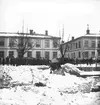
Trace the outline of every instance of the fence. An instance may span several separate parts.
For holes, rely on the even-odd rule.
[[[5,64],[10,65],[8,64],[13,65],[49,65],[50,61],[50,60],[45,59],[41,59],[29,58],[12,58],[6,57],[8,58],[3,59],[5,58],[0,58],[0,64],[5,65]],[[61,65],[62,64],[68,63],[75,64],[92,64],[97,62],[98,64],[100,61],[100,60],[86,59],[80,59],[82,60],[76,59],[77,60],[73,59],[63,58],[65,59],[59,59]]]
[[[5,64],[8,65],[18,65],[16,66],[21,65],[48,65],[49,64],[49,60],[44,59],[40,59],[28,58],[7,58],[3,59],[5,58],[0,58],[0,64],[5,65]]]
[[[87,59],[73,59],[63,58],[65,59],[60,59],[62,65],[63,64],[67,63],[76,64],[88,64],[86,65],[90,64],[90,65],[95,63],[99,63],[100,61],[99,59],[95,60],[91,59],[93,58]]]

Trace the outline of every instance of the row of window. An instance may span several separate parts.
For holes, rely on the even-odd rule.
[[[71,53],[71,58],[75,58],[79,57],[77,58],[89,58],[90,56],[90,52],[88,51],[86,51],[82,53],[79,51],[77,57],[76,56],[76,53],[75,52]],[[95,51],[91,51],[91,57],[94,58],[95,58]],[[98,52],[98,56],[100,56],[100,52]],[[68,56],[70,59],[69,53]]]
[[[89,42],[91,40],[84,40],[84,47],[87,48],[89,47],[94,48],[97,46],[99,49],[100,47],[100,41],[97,41],[97,45],[96,46],[96,41],[94,40],[91,41],[91,45]],[[69,44],[68,43],[67,50],[78,49],[76,48],[81,48],[81,41],[77,42],[73,42]]]
[[[81,41],[77,41],[79,42],[75,42],[68,44],[67,50],[78,49],[76,48],[81,48]]]
[[[50,52],[49,51],[45,51],[45,57],[43,58],[47,59],[50,59]],[[39,59],[41,58],[41,51],[36,51],[36,58]],[[32,57],[32,51],[28,51],[27,53],[27,57]],[[53,58],[57,58],[57,52],[53,52]],[[22,56],[20,55],[22,54],[18,53],[18,57]]]
[[[84,43],[84,47],[88,47],[86,48],[90,47],[95,48],[96,47],[100,48],[100,41],[97,41],[97,46],[96,44],[96,40],[92,40],[90,45],[89,40],[85,40]]]
[[[15,56],[14,55],[14,51],[9,51],[9,57]],[[0,51],[0,58],[4,58],[4,51]]]
[[[49,51],[45,51],[45,59],[50,59],[50,52]],[[41,52],[40,51],[36,51],[36,58],[39,59],[41,58]],[[27,53],[27,57],[32,57],[32,51],[28,51]],[[14,55],[14,51],[9,51],[9,57],[15,56]],[[0,57],[4,57],[4,51],[0,51]],[[57,52],[53,52],[53,58],[57,58]],[[21,53],[19,51],[18,56],[19,57],[21,57]]]
[[[30,40],[25,40],[23,38],[23,40],[20,39],[19,41],[20,45],[24,46],[23,45],[24,42],[25,44],[25,41],[27,41],[26,42],[28,46],[32,46],[32,44],[35,44],[37,48],[41,48],[41,40],[39,39],[36,40],[36,43],[33,43],[32,40],[28,39]],[[12,47],[14,47],[19,44],[17,44],[18,42],[16,39],[12,38],[11,38],[9,40],[9,46]],[[50,41],[51,40],[47,39],[45,41],[45,48],[50,48]],[[53,47],[56,48],[58,47],[58,40],[54,39],[56,40],[53,40]],[[0,40],[0,46],[4,46],[4,40]]]

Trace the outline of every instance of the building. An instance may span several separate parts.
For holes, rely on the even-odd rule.
[[[60,39],[61,39],[60,37],[56,37],[49,35],[48,36],[48,32],[46,29],[45,34],[38,34],[34,32],[33,33],[33,29],[32,31],[31,29],[29,33],[18,33],[20,32],[16,33],[4,32],[0,32],[0,57],[4,57],[4,58],[8,56],[20,57],[20,53],[18,53],[17,49],[16,51],[16,46],[12,46],[11,48],[11,42],[16,40],[18,44],[19,42],[20,44],[20,37],[25,37],[25,34],[29,40],[30,41],[35,43],[33,48],[27,51],[28,52],[24,54],[24,57],[42,58],[50,59],[50,60],[59,56],[59,49]]]
[[[100,48],[100,33],[90,33],[89,26],[87,26],[86,34],[83,36],[76,38],[76,40],[73,36],[71,40],[63,44],[63,48],[67,48],[66,51],[65,57],[67,58],[76,59],[86,59],[93,58],[95,59],[100,58],[100,50],[99,52]]]

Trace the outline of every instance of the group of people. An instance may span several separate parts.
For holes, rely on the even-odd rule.
[[[48,65],[49,64],[49,60],[45,59],[40,58],[42,59],[40,59],[28,57],[19,58],[18,56],[17,58],[8,56],[6,58],[2,57],[0,57],[0,64],[2,65],[6,65],[4,64],[9,65]]]
[[[13,61],[14,57],[11,57],[7,56],[6,58],[2,57],[0,57],[0,64],[4,65],[5,64],[9,65],[7,64],[13,64]]]

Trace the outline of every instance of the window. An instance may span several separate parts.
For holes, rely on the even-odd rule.
[[[89,44],[87,39],[86,41],[85,39],[84,46],[84,47],[88,47],[88,43]]]
[[[36,51],[36,58],[39,59],[41,58],[41,52],[40,51]]]
[[[36,47],[41,47],[41,40],[36,40]]]
[[[17,42],[15,38],[9,38],[9,47],[14,47],[16,42]]]
[[[32,39],[27,39],[28,43],[27,41],[27,46],[32,48],[32,47],[34,43],[33,43]]]
[[[56,48],[58,47],[58,41],[57,40],[53,40],[53,47]]]
[[[92,41],[91,47],[94,48],[96,47],[96,45],[95,41]]]
[[[3,58],[4,58],[4,51],[0,51],[0,57]]]
[[[75,52],[73,53],[71,53],[71,58],[75,58]]]
[[[72,42],[69,46],[69,50],[72,50]]]
[[[49,52],[46,51],[45,54],[45,58],[48,59],[49,59]]]
[[[53,58],[57,58],[57,52],[53,52]]]
[[[81,48],[81,41],[79,41],[79,48]]]
[[[76,50],[77,48],[77,42],[76,44]]]
[[[73,56],[75,59],[75,53],[74,51]]]
[[[95,52],[93,52],[95,51],[91,52],[91,57],[94,58],[95,58]]]
[[[100,56],[100,51],[98,51],[98,56]]]
[[[45,40],[45,48],[49,48],[50,46],[50,40]]]
[[[9,57],[13,57],[14,55],[14,51],[9,51]]]
[[[98,41],[98,48],[100,48],[100,41]]]
[[[81,58],[81,52],[78,52],[78,57]]]
[[[27,47],[32,47],[32,45],[29,41],[27,45],[29,46]]]
[[[22,52],[18,52],[18,57],[21,58],[22,56]]]
[[[24,40],[26,40],[22,37],[18,39],[18,45],[19,47],[23,47],[24,43]]]
[[[89,56],[89,55],[88,51],[84,52],[83,53],[83,58],[88,58]]]
[[[75,43],[72,43],[72,49],[76,48],[75,47]]]
[[[32,57],[32,51],[28,51],[27,53],[27,57]]]
[[[74,49],[74,43],[72,43],[72,49]]]
[[[0,40],[0,46],[4,46],[4,40]]]
[[[68,53],[68,58],[70,58],[69,54]]]

